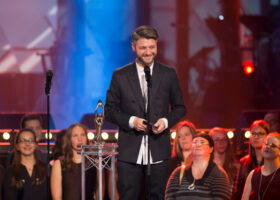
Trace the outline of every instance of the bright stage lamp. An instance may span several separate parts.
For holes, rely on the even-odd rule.
[[[248,137],[249,139],[251,135],[250,131],[246,131],[244,134],[244,137],[248,139]]]
[[[49,139],[52,139],[52,133],[50,131],[49,135]],[[48,139],[48,133],[45,133],[45,139]]]
[[[176,132],[172,132],[171,134],[171,138],[174,139],[175,139],[176,135]]]
[[[102,139],[104,140],[108,140],[109,136],[110,135],[106,132],[102,132],[101,135]]]
[[[253,73],[255,69],[254,70],[254,65],[253,61],[249,60],[245,60],[247,61],[243,61],[243,64],[242,62],[244,73],[247,75],[249,75]]]
[[[234,132],[232,131],[228,131],[227,133],[227,137],[230,139],[232,139],[234,136]]]
[[[95,136],[93,132],[88,132],[87,137],[89,140],[93,140]]]
[[[118,139],[119,133],[117,131],[114,135],[115,139],[119,140]]]
[[[9,140],[10,138],[10,133],[6,132],[4,132],[2,136],[4,140]]]

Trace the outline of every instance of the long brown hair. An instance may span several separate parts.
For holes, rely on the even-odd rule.
[[[66,138],[65,153],[63,158],[62,156],[61,163],[62,161],[63,170],[71,171],[73,170],[75,166],[73,160],[73,149],[71,141],[71,139],[73,128],[77,127],[81,127],[84,131],[86,135],[87,133],[87,127],[84,125],[79,123],[75,123],[71,125],[70,126],[66,132]],[[87,145],[89,142],[87,138],[87,140]]]
[[[249,158],[250,162],[249,160],[248,174],[253,168],[258,167],[253,165],[257,162],[257,161],[255,149],[252,146],[250,142],[249,144]],[[255,126],[259,126],[265,130],[266,134],[267,135],[270,131],[270,127],[268,123],[263,120],[256,120],[251,124],[250,129],[250,133]]]
[[[187,120],[185,120],[180,122],[179,122],[176,127],[176,135],[173,146],[172,152],[172,156],[171,156],[172,158],[177,157],[178,157],[182,160],[184,160],[182,149],[179,144],[178,137],[178,131],[183,127],[187,127],[189,128],[193,138],[196,134],[196,128],[194,124]]]
[[[220,127],[215,127],[211,129],[209,133],[209,134],[212,138],[213,136],[216,132],[220,132],[224,134],[227,140],[227,147],[225,153],[225,158],[223,166],[222,166],[228,175],[230,183],[233,184],[238,170],[236,165],[237,161],[235,161],[235,157],[232,148],[232,146],[228,137],[227,138],[227,133],[225,129]]]
[[[34,142],[36,142],[36,136],[35,132],[32,129],[26,128],[23,129],[21,129],[16,135],[14,142],[14,157],[12,163],[12,168],[14,172],[12,178],[12,186],[14,186],[19,189],[23,187],[22,177],[21,170],[22,166],[21,161],[21,152],[17,150],[17,146],[19,142],[19,138],[22,133],[25,132],[31,132],[34,138]],[[46,179],[46,168],[45,164],[41,161],[39,160],[38,155],[37,148],[35,148],[34,155],[36,164],[35,165],[34,170],[36,170],[32,173],[36,174],[30,178],[32,178],[31,183],[31,184],[35,185],[39,185],[43,183]]]

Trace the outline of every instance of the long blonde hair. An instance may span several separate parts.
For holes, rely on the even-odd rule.
[[[183,127],[187,127],[189,128],[193,138],[196,134],[196,128],[194,124],[187,120],[185,120],[180,122],[179,122],[176,127],[176,135],[173,146],[172,152],[172,156],[171,156],[172,158],[177,157],[178,157],[182,160],[184,160],[183,153],[183,151],[179,144],[178,138],[178,134],[179,130]]]

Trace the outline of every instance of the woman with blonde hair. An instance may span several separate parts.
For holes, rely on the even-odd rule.
[[[176,129],[176,136],[174,140],[171,158],[170,158],[168,162],[169,172],[169,176],[175,168],[182,165],[182,164],[186,165],[192,162],[192,156],[191,152],[192,140],[193,138],[196,134],[196,128],[192,122],[185,120],[178,123]]]
[[[274,199],[278,199],[280,195],[280,165],[280,134],[275,132],[269,134],[266,138],[262,148],[262,152],[264,160],[264,165],[257,168],[251,171],[247,178],[243,195],[241,200],[246,200],[248,199],[253,200]]]

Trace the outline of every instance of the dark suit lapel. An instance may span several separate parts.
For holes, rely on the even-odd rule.
[[[144,109],[144,100],[142,94],[140,83],[135,63],[133,63],[131,67],[131,68],[128,79],[129,80],[128,84],[130,85],[131,89],[132,92],[136,99],[136,100],[140,106],[143,111]]]
[[[151,95],[150,93],[151,97],[150,96],[151,100],[151,105],[150,103],[151,107],[152,107],[154,99],[155,99],[157,92],[160,86],[162,77],[161,74],[160,65],[155,61],[153,70],[152,79],[152,84]]]

